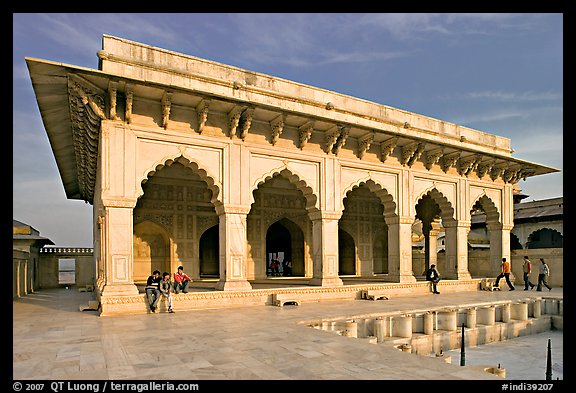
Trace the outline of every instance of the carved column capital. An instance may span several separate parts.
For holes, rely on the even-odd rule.
[[[302,149],[306,145],[310,138],[313,131],[314,126],[315,122],[313,121],[309,121],[299,127],[299,148]]]
[[[495,181],[498,177],[502,175],[506,167],[506,164],[496,164],[498,165],[493,165],[490,171],[490,176],[493,181]]]
[[[211,101],[207,99],[202,99],[195,109],[198,117],[198,126],[197,131],[200,135],[201,134],[204,128],[207,121],[209,110],[210,103]]]
[[[339,134],[332,150],[332,152],[337,156],[339,152],[346,142],[348,136],[350,131],[350,127],[342,125],[338,125],[339,130]]]
[[[336,141],[339,136],[339,130],[337,126],[335,126],[325,132],[324,141],[325,143],[324,150],[326,153],[330,153]]]
[[[466,157],[460,157],[457,162],[457,168],[460,175],[468,176],[476,167],[482,156],[476,155],[471,155]]]
[[[342,215],[342,211],[335,211],[317,210],[317,211],[309,213],[310,220],[313,221],[322,219],[323,220],[338,220],[340,219]]]
[[[228,113],[229,125],[229,137],[232,138],[236,133],[237,128],[239,124],[241,114],[244,108],[243,108],[239,106],[234,106],[230,112]]]
[[[130,124],[132,119],[131,119],[133,104],[133,85],[131,84],[126,84],[125,87],[125,98],[126,102],[125,109],[125,121],[129,124]]]
[[[491,169],[493,165],[494,161],[490,159],[490,161],[481,162],[480,161],[476,167],[476,173],[479,178],[481,178],[485,176]]]
[[[451,153],[445,154],[441,157],[440,162],[441,169],[446,173],[447,173],[450,168],[455,165],[460,156],[460,152],[456,151]]]
[[[271,137],[271,141],[272,145],[275,145],[279,139],[279,138],[284,128],[285,116],[281,114],[270,122],[270,125],[272,130]]]
[[[401,147],[401,157],[400,162],[403,166],[407,165],[409,161],[414,154],[418,148],[419,144],[417,141],[413,141]]]
[[[169,117],[171,109],[171,101],[172,93],[168,92],[164,92],[163,96],[162,97],[162,126],[165,130],[168,126]]]
[[[442,157],[444,149],[442,148],[436,148],[426,152],[425,163],[425,165],[426,169],[430,170],[434,164],[435,164],[439,161],[440,157]]]
[[[109,81],[108,86],[109,111],[109,118],[112,120],[119,120],[119,117],[117,115],[116,109],[117,105],[117,87],[118,83],[114,81]]]
[[[358,156],[361,160],[362,159],[364,155],[369,149],[373,141],[375,136],[375,132],[371,132],[369,133],[364,135],[358,139]]]
[[[381,143],[381,156],[380,161],[385,162],[389,155],[392,153],[396,146],[399,139],[399,137],[392,137]]]
[[[239,125],[240,131],[239,135],[240,139],[244,140],[251,126],[252,121],[254,112],[254,108],[246,108],[242,113],[240,117],[240,121]]]

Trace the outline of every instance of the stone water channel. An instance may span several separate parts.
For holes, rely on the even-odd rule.
[[[493,302],[486,302],[454,306],[391,312],[342,318],[332,318],[306,322],[310,327],[354,339],[365,340],[373,344],[382,344],[394,346],[399,350],[419,355],[436,357],[450,364],[455,355],[449,352],[461,348],[463,331],[465,340],[465,350],[486,344],[501,342],[515,338],[556,330],[563,331],[563,299],[555,297],[538,297],[521,300],[512,300]],[[506,368],[495,365],[484,370],[506,378]],[[460,362],[460,358],[456,358],[455,362]]]

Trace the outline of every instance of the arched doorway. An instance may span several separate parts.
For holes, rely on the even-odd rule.
[[[135,283],[139,284],[144,283],[154,270],[158,270],[161,272],[171,272],[170,259],[170,241],[166,230],[159,225],[149,221],[144,221],[134,226],[133,248],[134,262],[133,278]]]
[[[267,276],[279,276],[284,274],[283,261],[292,260],[292,241],[290,232],[279,220],[268,227],[266,235],[266,270]],[[272,267],[272,262],[274,259],[278,259],[278,265],[275,271]]]
[[[249,279],[264,279],[271,276],[270,263],[272,256],[279,256],[280,261],[279,274],[284,274],[284,266],[280,263],[285,259],[291,261],[292,269],[287,269],[291,276],[297,276],[304,277],[312,275],[312,264],[313,260],[311,251],[312,225],[306,209],[307,200],[301,191],[284,176],[290,175],[287,171],[280,174],[276,174],[262,183],[253,191],[254,201],[247,219],[248,260],[247,269]]]
[[[138,200],[133,212],[134,230],[134,245],[138,243],[136,228],[143,223],[148,222],[153,223],[164,230],[166,240],[170,246],[170,252],[166,253],[167,263],[161,272],[166,271],[172,273],[176,271],[177,266],[182,265],[186,273],[193,279],[199,279],[201,274],[218,277],[218,250],[212,245],[217,244],[217,240],[211,239],[215,233],[218,238],[218,229],[214,230],[208,234],[205,240],[201,243],[201,237],[208,229],[218,225],[219,219],[212,200],[214,191],[209,186],[195,166],[187,159],[180,157],[173,160],[169,160],[150,175],[143,181],[142,188],[143,193]],[[209,257],[206,255],[202,256],[212,261],[201,268],[200,260],[202,248],[199,243],[208,244],[209,254],[216,250],[216,256]],[[143,273],[135,273],[135,278]],[[148,272],[146,278],[152,273]],[[214,257],[217,262],[213,263]]]
[[[339,275],[356,275],[356,252],[354,240],[348,233],[341,229],[338,230],[339,264]]]
[[[383,204],[381,198],[382,189],[373,182],[369,181],[352,188],[351,190],[347,191],[343,200],[343,212],[338,223],[339,231],[339,274],[367,277],[388,272],[388,227],[385,221]]]
[[[219,278],[219,226],[216,225],[206,230],[201,236],[199,244],[199,253],[200,275],[201,278],[215,277]]]

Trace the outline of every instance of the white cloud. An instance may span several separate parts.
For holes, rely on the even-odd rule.
[[[491,101],[513,102],[526,101],[557,101],[563,99],[563,95],[560,93],[550,91],[544,92],[533,92],[535,91],[520,92],[487,91],[479,91],[477,92],[470,92],[463,95],[467,98],[476,99],[485,99]]]

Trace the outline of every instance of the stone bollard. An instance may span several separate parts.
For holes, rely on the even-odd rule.
[[[361,318],[356,321],[357,323],[357,337],[360,338],[368,337],[369,335],[368,333],[367,320],[363,318]]]
[[[484,369],[484,371],[488,372],[497,376],[504,378],[506,377],[506,370],[505,368],[501,368],[499,364],[498,367],[489,367]]]
[[[542,300],[541,298],[537,298],[534,300],[533,307],[533,318],[540,318],[542,314]]]
[[[484,325],[486,325],[491,326],[495,324],[495,307],[493,306],[486,306],[488,307],[483,307],[478,309],[477,312],[477,323]]]
[[[508,303],[501,306],[501,318],[502,322],[509,322],[511,318],[511,307],[510,303]]]
[[[519,320],[524,321],[528,320],[528,303],[525,301],[519,303],[511,305],[511,319]]]
[[[444,310],[442,311],[438,311],[437,318],[438,330],[442,330],[453,331],[457,330],[457,314],[456,310]]]
[[[402,315],[404,316],[393,317],[393,325],[392,336],[399,337],[412,338],[412,315]]]
[[[434,331],[434,318],[435,314],[431,312],[428,312],[424,314],[423,319],[423,330],[424,334],[428,335],[432,335]]]
[[[476,327],[477,313],[477,309],[476,307],[472,307],[468,309],[467,308],[466,317],[466,327],[469,328],[474,328]]]
[[[347,336],[357,338],[358,336],[358,323],[353,320],[347,320],[345,324],[345,330],[348,331]]]
[[[376,336],[378,343],[380,343],[384,341],[387,336],[388,338],[390,334],[389,329],[389,324],[390,322],[389,317],[377,317],[374,321],[374,335]]]

